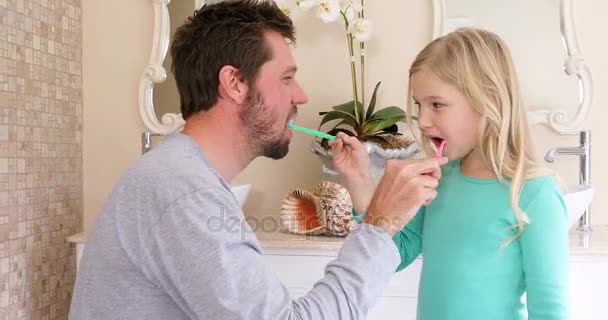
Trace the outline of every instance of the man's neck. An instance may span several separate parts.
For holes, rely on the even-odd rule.
[[[246,168],[253,159],[246,140],[242,132],[242,128],[235,119],[239,119],[237,114],[227,114],[230,110],[222,110],[219,106],[215,106],[212,110],[191,116],[186,122],[182,133],[189,136],[197,143],[208,160],[212,165],[229,184],[234,177]]]

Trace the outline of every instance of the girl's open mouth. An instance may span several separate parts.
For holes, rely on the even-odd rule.
[[[431,139],[432,143],[436,146],[435,147],[439,148],[441,144],[444,140],[444,139],[437,137],[431,137]]]

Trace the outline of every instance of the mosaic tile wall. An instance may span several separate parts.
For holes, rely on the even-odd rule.
[[[74,248],[66,242],[66,237],[82,230],[82,11],[81,0],[0,0],[0,320],[15,319],[67,319],[68,310],[75,276]]]

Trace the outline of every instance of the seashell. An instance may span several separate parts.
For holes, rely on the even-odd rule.
[[[325,181],[316,186],[313,193],[300,189],[296,189],[289,192],[283,200],[280,213],[281,217],[280,222],[288,231],[299,234],[343,236],[347,235],[352,229],[354,225],[354,220],[351,215],[352,207],[352,203],[349,192],[342,185],[327,181]]]
[[[351,231],[354,226],[355,222],[351,215],[352,211],[352,201],[349,193],[345,187],[337,183],[324,181],[316,186],[314,193],[318,195],[319,200],[317,210],[320,224],[325,227],[325,234],[337,236],[345,236]]]
[[[318,235],[324,233],[324,228],[319,222],[317,211],[318,201],[319,199],[315,195],[308,191],[300,189],[295,189],[288,193],[286,197],[283,200],[280,213],[281,214],[280,221],[283,226],[287,228],[288,231],[299,234],[305,234]]]

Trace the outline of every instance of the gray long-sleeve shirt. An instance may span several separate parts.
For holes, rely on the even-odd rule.
[[[362,224],[347,237],[336,259],[327,265],[324,276],[306,296],[292,300],[284,286],[263,259],[260,245],[244,217],[226,182],[210,164],[196,143],[188,136],[176,134],[141,158],[118,182],[106,203],[87,242],[82,258],[73,296],[69,320],[92,319],[221,319],[364,319],[369,309],[377,300],[399,264],[399,254],[391,237],[376,226]]]

